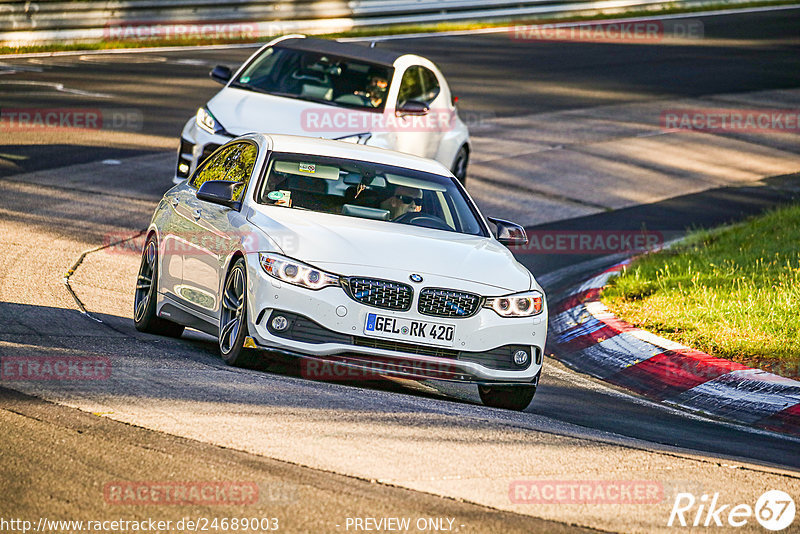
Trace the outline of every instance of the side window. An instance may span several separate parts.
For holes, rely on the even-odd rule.
[[[257,156],[257,145],[247,142],[241,142],[229,146],[207,160],[188,184],[197,190],[205,182],[211,180],[226,180],[240,182],[244,185],[237,190],[236,196],[238,198],[246,188],[254,169]]]
[[[438,80],[435,74],[427,68],[420,66],[411,66],[404,73],[399,90],[397,107],[400,107],[410,100],[414,100],[429,105],[433,102],[440,92],[440,88]]]
[[[257,145],[250,143],[240,143],[236,145],[237,149],[229,158],[230,166],[225,179],[242,183],[242,186],[237,189],[234,195],[234,200],[239,200],[247,187],[255,166],[257,155]]]
[[[439,94],[440,90],[439,82],[435,74],[430,70],[423,67],[419,67],[422,78],[423,94],[420,100],[424,103],[430,106],[430,105],[436,98]]]
[[[420,71],[421,67],[417,66],[412,66],[407,69],[403,75],[399,89],[397,107],[402,107],[408,100],[416,100],[421,101],[424,91]]]
[[[251,64],[241,75],[238,80],[240,83],[260,85],[260,83],[266,81],[272,76],[276,65],[281,57],[286,56],[281,49],[269,48]]]

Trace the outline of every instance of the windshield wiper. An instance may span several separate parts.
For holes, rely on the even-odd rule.
[[[328,100],[301,96],[303,95],[275,91],[268,93],[275,96],[279,96],[317,103],[329,104],[333,104],[333,102]]]
[[[303,98],[296,94],[289,93],[278,91],[272,91],[253,85],[240,82],[232,82],[230,86],[232,87],[239,88],[270,95],[275,96],[306,100],[306,98]]]

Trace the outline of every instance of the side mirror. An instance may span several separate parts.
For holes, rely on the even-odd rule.
[[[229,67],[221,65],[216,65],[210,72],[210,77],[215,81],[224,85],[228,83],[232,77],[233,73]]]
[[[496,239],[501,243],[507,246],[522,246],[528,244],[528,239],[524,228],[515,223],[500,219],[488,217],[488,220],[496,225]]]
[[[242,186],[241,182],[221,180],[210,180],[201,184],[196,194],[197,198],[204,201],[228,207],[237,211],[241,209],[242,202],[234,199],[235,190],[237,186]]]
[[[396,115],[400,117],[408,115],[419,116],[426,115],[429,111],[429,107],[425,104],[421,102],[413,100],[408,100],[401,106],[396,110]]]

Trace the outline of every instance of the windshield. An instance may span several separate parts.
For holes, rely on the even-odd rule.
[[[251,63],[230,86],[287,97],[367,110],[383,110],[393,69],[388,67],[312,52],[276,47],[272,47],[267,49]]]
[[[403,168],[362,161],[306,155],[275,153],[270,160],[266,179],[256,197],[259,203],[291,209],[299,209],[381,221],[394,224],[405,224],[474,235],[486,235],[471,204],[451,178]]]

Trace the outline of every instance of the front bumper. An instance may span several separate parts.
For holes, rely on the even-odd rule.
[[[204,160],[218,148],[232,139],[232,136],[217,134],[211,134],[198,127],[193,116],[185,125],[181,135],[177,156],[177,161],[173,179],[173,183],[178,184],[187,179]]]
[[[394,377],[415,380],[435,380],[497,386],[537,386],[541,373],[541,366],[532,380],[507,380],[481,377],[468,367],[458,367],[458,363],[451,365],[448,371],[441,362],[429,362],[403,358],[389,357],[379,354],[364,355],[348,353],[329,355],[313,355],[291,350],[257,344],[253,337],[247,336],[244,347],[268,351],[297,358],[305,362],[302,373],[306,378],[328,380],[369,380],[386,377]]]
[[[441,318],[422,315],[417,312],[417,290],[410,310],[405,312],[380,309],[354,301],[340,286],[314,291],[280,282],[264,273],[254,255],[248,255],[248,308],[249,330],[253,347],[277,351],[315,361],[336,362],[344,367],[363,369],[365,378],[371,375],[401,376],[406,378],[447,380],[488,384],[535,384],[541,371],[547,328],[546,306],[541,314],[531,318],[502,318],[491,309],[482,309],[475,315],[465,318]],[[423,343],[373,337],[364,330],[369,313],[428,322],[448,323],[455,326],[453,345],[446,347]],[[284,332],[277,332],[271,325],[271,319],[278,314],[288,317],[291,327]],[[515,365],[512,353],[521,349],[528,351],[529,361],[524,365]],[[424,286],[443,287],[444,281],[428,275]]]

